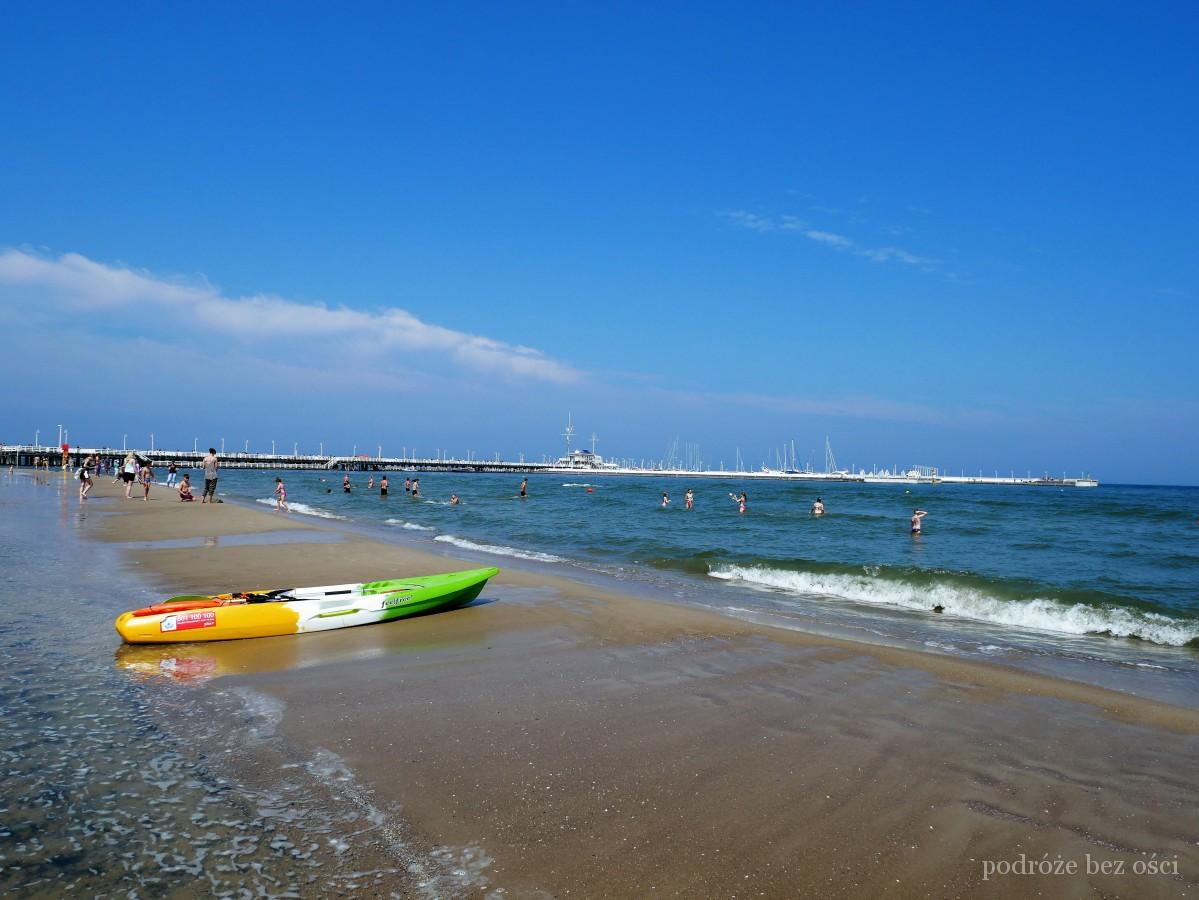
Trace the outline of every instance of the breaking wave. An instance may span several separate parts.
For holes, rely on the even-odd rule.
[[[291,512],[311,516],[336,520],[347,520],[348,517],[336,514],[327,510],[322,509],[298,502],[289,500],[288,503]],[[260,498],[255,502],[271,506],[275,505],[275,499],[273,498]]]
[[[712,577],[800,595],[888,606],[928,612],[938,606],[944,614],[1018,628],[1081,635],[1101,635],[1134,638],[1169,646],[1199,646],[1199,622],[1112,603],[1065,602],[1052,596],[1002,596],[1014,592],[1002,585],[987,586],[980,578],[924,573],[914,578],[882,574],[879,567],[871,567],[858,574],[783,569],[762,565],[715,564],[707,572]]]
[[[435,536],[434,541],[446,543],[468,550],[543,562],[562,562],[562,558],[554,555],[537,551],[527,550],[500,545],[483,544],[449,534]]]

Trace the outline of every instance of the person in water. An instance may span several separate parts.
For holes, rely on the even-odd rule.
[[[275,493],[276,501],[276,513],[280,510],[290,512],[286,497],[286,491],[284,483],[281,477],[276,477]]]
[[[348,493],[352,493],[352,487],[348,473],[343,476],[343,492]]]
[[[811,508],[811,514],[814,516],[824,515],[825,509],[822,498],[818,497],[813,504]]]
[[[450,505],[459,505],[460,501],[458,496],[456,494],[452,494],[450,500]]]
[[[664,491],[662,495],[661,507],[664,509],[669,506],[670,500],[668,493]]]
[[[519,495],[521,499],[527,498],[527,485],[528,483],[527,478],[523,478],[521,484],[520,483]]]
[[[368,490],[372,490],[374,487],[374,479],[373,475],[368,478],[368,482],[367,486]]]
[[[411,485],[411,496],[415,498],[420,496],[419,479],[413,479]]]
[[[922,530],[922,520],[928,513],[925,511],[918,509],[914,509],[911,519],[911,534],[920,534]]]
[[[192,490],[190,480],[190,474],[185,472],[182,476],[182,480],[178,485],[177,490],[181,502],[194,502],[194,497]]]
[[[729,497],[735,501],[738,505],[738,511],[742,514],[747,511],[747,494],[743,490],[739,495],[730,493]]]
[[[381,496],[387,496],[389,491],[389,482],[388,478],[385,474],[381,479],[379,485]]]
[[[404,490],[406,494],[411,493],[411,478],[406,477],[404,483]]]
[[[689,487],[685,493],[685,510],[693,510],[694,506],[694,492]]]

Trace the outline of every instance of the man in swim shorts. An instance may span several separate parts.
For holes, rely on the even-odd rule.
[[[922,529],[921,521],[923,517],[927,515],[927,512],[919,509],[914,509],[911,519],[911,534],[920,534]]]

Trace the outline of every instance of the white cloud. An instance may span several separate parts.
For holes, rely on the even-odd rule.
[[[284,339],[310,339],[351,344],[359,353],[380,353],[396,349],[450,358],[454,363],[487,373],[559,383],[578,382],[582,374],[535,349],[428,323],[400,307],[371,311],[298,302],[274,295],[226,296],[208,282],[168,279],[128,267],[100,263],[71,252],[54,259],[14,249],[0,251],[0,284],[36,292],[38,298],[67,311],[106,314],[120,309],[163,316],[184,327],[197,325],[209,331],[270,345]]]
[[[761,233],[777,231],[788,231],[795,232],[812,241],[833,249],[843,251],[879,263],[895,262],[918,267],[930,271],[938,265],[940,260],[918,255],[898,247],[888,246],[877,248],[866,247],[843,235],[810,227],[795,216],[785,215],[775,219],[743,210],[721,213],[737,227]]]

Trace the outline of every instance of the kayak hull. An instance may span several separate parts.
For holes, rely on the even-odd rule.
[[[136,644],[227,640],[300,634],[383,622],[460,606],[475,600],[489,579],[499,572],[495,567],[453,573],[359,584],[180,598],[143,609],[123,613],[116,619],[115,628],[126,643]]]

